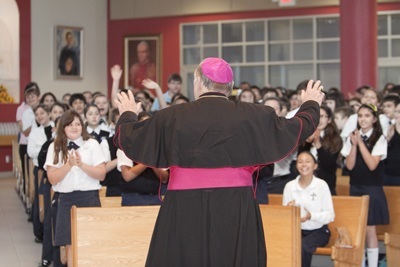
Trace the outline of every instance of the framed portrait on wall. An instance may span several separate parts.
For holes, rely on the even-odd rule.
[[[83,78],[83,66],[82,68],[83,60],[82,52],[83,50],[83,28],[79,27],[63,26],[56,26],[55,29],[55,67],[54,65],[55,77],[58,79],[79,79]]]
[[[161,44],[160,35],[144,35],[140,36],[129,36],[124,38],[124,88],[143,89],[142,81],[147,78],[149,78],[159,83],[161,79],[161,55],[160,50]]]

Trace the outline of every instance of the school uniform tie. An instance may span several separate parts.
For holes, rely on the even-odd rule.
[[[99,122],[99,124],[105,124],[105,121],[102,117]]]
[[[47,140],[50,140],[52,137],[52,126],[50,125],[46,127],[44,127],[44,131],[46,135]]]
[[[366,142],[368,138],[366,135],[361,135],[361,137],[364,143],[366,143]]]
[[[91,134],[92,137],[98,141],[99,141],[99,134],[98,134],[94,131],[92,131]]]
[[[79,149],[79,147],[75,142],[71,141],[70,141],[68,145],[68,150],[74,149],[75,150]]]

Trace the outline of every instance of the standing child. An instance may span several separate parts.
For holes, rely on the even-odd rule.
[[[344,106],[337,108],[334,112],[334,120],[339,132],[341,132],[348,119],[351,115],[355,113],[354,109],[348,106]]]
[[[400,162],[399,158],[400,152],[400,103],[397,103],[394,114],[394,123],[390,127],[387,135],[388,145],[387,157],[385,162],[384,185],[395,186],[400,186]]]
[[[168,85],[168,89],[164,94],[164,99],[167,104],[171,104],[171,100],[173,95],[181,92],[182,79],[180,75],[176,73],[174,73],[169,76],[167,87]],[[159,98],[157,97],[154,101],[154,102],[151,108],[151,111],[155,111],[160,109],[161,107]],[[154,88],[148,88],[151,89],[156,89]]]
[[[41,242],[43,238],[43,225],[40,221],[39,216],[39,195],[38,197],[39,179],[38,156],[42,146],[46,141],[52,138],[52,129],[54,125],[50,118],[50,112],[48,107],[43,104],[39,104],[34,110],[35,118],[40,126],[32,129],[29,135],[28,140],[27,151],[29,156],[32,160],[34,167],[33,174],[34,172],[34,184],[35,190],[34,199],[32,207],[32,214],[33,230],[35,237],[36,242],[40,241]]]
[[[100,201],[98,192],[101,187],[100,183],[104,178],[106,173],[104,157],[98,142],[90,138],[90,137],[84,128],[82,119],[78,113],[69,109],[61,116],[55,140],[49,147],[46,160],[45,167],[50,182],[54,191],[59,193],[59,200],[57,214],[57,221],[55,233],[55,246],[66,246],[67,250],[68,266],[72,266],[71,241],[71,231],[70,210],[73,205],[80,207],[100,207]]]
[[[329,241],[331,234],[327,224],[333,221],[335,216],[332,199],[327,183],[321,179],[314,176],[314,171],[318,166],[317,162],[313,155],[308,151],[303,151],[298,155],[296,165],[299,175],[296,179],[287,183],[284,189],[283,198],[283,205],[294,206],[301,206],[301,212],[302,246],[302,267],[310,267],[313,253],[317,247],[325,246]]]
[[[86,129],[89,134],[100,143],[104,140],[110,137],[110,133],[105,125],[100,123],[101,118],[100,117],[100,109],[94,104],[90,104],[85,107],[84,114],[86,121]]]
[[[98,107],[100,114],[100,124],[109,130],[110,118],[110,105],[109,101],[105,95],[101,94],[94,95],[92,103],[96,105]]]
[[[342,140],[333,119],[333,112],[327,105],[321,105],[320,110],[320,120],[317,129],[312,136],[309,137],[304,143],[299,146],[299,151],[303,151],[306,150],[311,152],[318,162],[318,167],[315,175],[325,181],[328,185],[332,195],[336,195],[336,178],[337,162],[340,151],[342,148]]]
[[[366,234],[366,240],[368,264],[369,267],[376,267],[378,263],[378,254],[379,256],[378,241],[376,231],[376,225],[389,224],[389,218],[387,202],[382,186],[383,182],[383,161],[386,157],[387,153],[387,142],[381,127],[378,116],[378,110],[376,106],[369,104],[362,104],[358,111],[357,124],[357,128],[348,138],[341,152],[346,159],[346,166],[350,173],[350,196],[356,196],[369,195],[370,199],[369,203],[368,218]]]

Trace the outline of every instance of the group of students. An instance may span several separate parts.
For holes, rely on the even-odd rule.
[[[369,86],[364,86],[355,90],[359,97],[352,97],[347,103],[339,92],[335,90],[326,93],[326,98],[320,109],[320,120],[316,131],[305,142],[300,144],[297,151],[285,159],[267,167],[254,175],[258,188],[257,196],[261,202],[267,203],[267,193],[283,193],[283,205],[300,205],[302,212],[302,267],[310,266],[312,253],[320,246],[327,244],[330,234],[327,224],[334,220],[334,212],[332,204],[331,195],[336,195],[336,172],[338,167],[343,169],[343,173],[350,176],[350,196],[370,195],[370,200],[366,236],[366,242],[368,266],[378,266],[379,252],[376,225],[389,224],[389,216],[386,198],[382,186],[400,186],[400,163],[398,155],[400,154],[400,103],[399,92],[400,86],[394,86],[383,91],[384,96]],[[279,90],[267,89],[260,96],[260,103],[272,107],[278,115],[290,118],[297,109],[291,109],[289,105],[284,109],[285,103],[294,103],[283,96],[279,98]],[[257,102],[256,97],[257,93],[251,93],[252,89],[258,92],[257,88],[244,88],[239,96],[239,101]],[[301,92],[305,87],[305,82],[299,84],[296,93]],[[244,93],[251,96],[242,98]]]
[[[119,114],[107,97],[100,93],[87,92],[63,95],[63,103],[58,102],[54,94],[46,93],[41,96],[38,85],[32,82],[25,87],[25,100],[17,110],[17,120],[20,127],[19,138],[21,161],[27,153],[35,165],[35,199],[31,211],[36,241],[43,242],[42,260],[39,266],[60,266],[59,247],[66,246],[68,252],[71,243],[69,214],[71,206],[100,206],[98,191],[102,185],[107,186],[107,196],[122,196],[122,205],[156,205],[161,203],[160,196],[164,192],[170,171],[160,168],[150,168],[140,163],[134,163],[112,142]],[[387,90],[387,95],[380,101],[379,94],[372,88],[367,87],[359,90],[360,98],[352,98],[346,106],[338,91],[327,92],[325,104],[320,107],[320,121],[316,131],[289,156],[254,173],[254,182],[259,203],[267,203],[267,193],[283,193],[283,205],[298,205],[302,207],[303,266],[310,266],[312,254],[318,246],[323,246],[329,241],[330,233],[327,224],[335,219],[331,196],[336,194],[336,171],[339,165],[350,175],[350,195],[370,195],[370,202],[367,235],[368,266],[376,266],[378,257],[378,244],[375,225],[389,223],[387,204],[382,185],[400,185],[400,166],[396,156],[400,151],[400,104],[398,90]],[[266,105],[274,109],[278,116],[293,117],[301,104],[297,100],[309,81],[303,81],[292,94],[281,88],[275,89],[267,88],[262,91],[243,82],[240,95],[230,100]],[[143,111],[139,116],[139,122],[146,119],[159,109],[190,101],[180,93],[182,80],[178,74],[172,74],[168,80],[168,89],[164,94],[157,82],[147,79],[142,84],[150,90],[142,90],[135,93],[135,99],[140,102]],[[110,69],[113,81],[111,98],[116,99],[122,71],[118,65]],[[43,223],[39,221],[38,193],[45,195],[46,215]],[[45,171],[40,185],[38,174],[39,168]],[[50,187],[56,193],[50,200]],[[151,92],[155,92],[156,97],[152,99]]]
[[[39,87],[36,83],[32,82],[25,87],[25,100],[17,110],[17,121],[20,127],[19,139],[21,160],[25,160],[25,153],[31,158],[34,166],[34,173],[35,195],[30,214],[36,243],[43,243],[42,258],[39,266],[62,266],[59,250],[60,246],[66,246],[67,256],[71,256],[70,249],[70,209],[72,205],[83,207],[89,206],[93,207],[100,206],[99,189],[103,186],[107,187],[106,196],[122,196],[122,206],[141,205],[161,205],[161,196],[165,191],[169,176],[168,169],[151,168],[139,163],[134,163],[114,144],[113,137],[115,130],[115,125],[119,117],[118,110],[114,109],[106,96],[101,94],[75,93],[70,96],[66,103],[60,103],[52,93],[46,93],[41,96]],[[43,194],[45,202],[45,212],[43,222],[39,218],[39,194]],[[146,107],[143,105],[139,120],[148,119],[151,113],[144,111]],[[157,83],[147,80],[149,86]],[[54,192],[52,199],[50,194],[51,188]],[[44,172],[39,178],[39,170]]]

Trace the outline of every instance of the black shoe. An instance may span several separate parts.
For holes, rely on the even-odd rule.
[[[41,243],[44,241],[41,239],[36,237],[34,240],[35,243]]]
[[[39,267],[47,267],[51,265],[51,261],[43,260],[42,261],[38,266]]]

